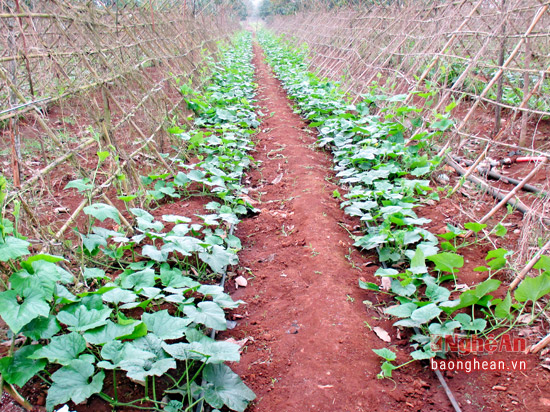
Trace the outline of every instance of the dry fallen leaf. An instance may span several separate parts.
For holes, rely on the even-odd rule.
[[[283,174],[282,173],[278,175],[271,183],[271,184],[275,185],[279,183],[282,179],[283,178]]]
[[[243,200],[251,205],[259,204],[258,203],[258,202],[250,197],[244,194],[241,194],[239,197]]]
[[[236,288],[241,287],[246,287],[248,283],[246,279],[242,276],[237,276],[239,277],[235,278]]]
[[[532,321],[532,317],[531,314],[523,314],[517,318],[517,322],[519,323],[528,324]]]
[[[237,340],[233,338],[229,338],[225,340],[225,342],[229,342],[235,344],[237,344],[241,349],[249,342],[254,342],[254,339],[251,337],[247,337],[240,340]]]
[[[390,336],[383,328],[379,327],[374,327],[373,330],[380,339],[386,342],[391,342],[391,338]]]
[[[386,276],[385,276],[381,278],[381,289],[385,291],[386,291],[390,290],[391,286],[391,278]]]

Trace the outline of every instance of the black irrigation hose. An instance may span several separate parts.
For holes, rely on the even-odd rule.
[[[493,171],[478,167],[480,174],[484,175],[492,179],[506,183],[511,184],[518,185],[521,181],[517,179],[511,177],[507,177],[497,173]],[[548,193],[534,186],[529,184],[525,184],[522,189],[529,192],[535,193],[539,193],[543,196],[548,196]],[[458,156],[451,156],[454,161],[459,162],[464,162],[467,166],[471,166],[474,162],[462,158]]]
[[[507,193],[502,193],[475,176],[469,175],[467,178],[467,180],[480,186],[496,199],[501,200],[506,197]],[[524,215],[532,211],[531,209],[519,201],[514,198],[510,198],[507,203],[514,207],[516,210],[520,211]],[[445,161],[448,165],[455,169],[460,175],[464,175],[466,172],[462,167],[449,156],[446,156]],[[547,218],[537,213],[537,214],[544,223],[550,224],[550,219]]]
[[[444,390],[448,398],[455,410],[455,412],[462,412],[460,407],[446,381],[444,377],[438,369],[434,370],[435,374]],[[385,262],[380,262],[383,268],[387,269],[388,267]],[[416,334],[420,334],[418,327],[413,327]],[[380,254],[380,247],[376,245],[376,250],[379,256]],[[371,226],[367,220],[366,225],[370,230]]]

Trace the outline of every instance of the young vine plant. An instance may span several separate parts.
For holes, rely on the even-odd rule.
[[[211,339],[209,332],[227,329],[226,311],[245,303],[232,300],[220,285],[200,283],[223,274],[228,266],[237,264],[241,242],[230,230],[245,215],[254,209],[246,200],[240,177],[254,161],[248,152],[253,146],[250,138],[258,124],[253,105],[254,92],[251,35],[241,32],[222,52],[218,61],[209,61],[212,76],[204,90],[195,92],[188,83],[180,87],[189,107],[196,115],[194,129],[173,126],[170,131],[193,160],[171,159],[179,168],[176,176],[162,171],[141,178],[147,193],[119,196],[126,204],[143,195],[149,203],[206,194],[213,200],[206,205],[206,213],[194,216],[164,215],[158,220],[146,210],[135,207],[122,210],[106,203],[92,203],[83,210],[89,217],[89,230],[85,233],[77,232],[81,240],[79,250],[81,261],[80,272],[76,276],[67,269],[70,263],[62,256],[30,253],[30,242],[17,232],[17,224],[3,215],[0,221],[0,264],[11,273],[0,295],[0,315],[10,329],[12,344],[8,355],[0,360],[0,371],[4,384],[21,387],[32,379],[40,379],[48,385],[46,411],[71,401],[77,405],[96,395],[114,407],[176,412],[193,410],[196,405],[204,402],[216,409],[226,408],[242,412],[256,396],[224,362],[239,362],[241,348],[233,343]],[[82,178],[70,182],[65,189],[76,190],[92,201],[96,180]],[[117,387],[122,378],[144,386],[144,398],[131,399]],[[110,152],[98,152],[98,164],[106,160]],[[133,223],[130,229],[121,224],[123,214]],[[2,190],[0,203],[6,199]]]
[[[375,283],[358,281],[361,288],[392,295],[396,302],[385,310],[387,315],[398,318],[394,326],[410,330],[411,359],[400,365],[395,365],[396,353],[387,348],[373,350],[384,359],[379,377],[392,377],[392,371],[413,361],[446,355],[432,350],[430,338],[434,336],[473,335],[484,337],[497,332],[501,335],[516,325],[518,317],[526,311],[530,304],[533,312],[536,301],[550,292],[550,260],[545,258],[537,264],[540,274],[534,278],[527,278],[512,295],[508,292],[503,299],[491,296],[502,284],[494,275],[507,266],[510,252],[504,249],[491,250],[487,255],[487,265],[475,269],[487,273],[487,280],[466,290],[457,286],[457,275],[464,264],[464,258],[456,252],[466,244],[457,242],[464,230],[448,225],[448,232],[441,235],[443,243],[433,234],[422,227],[431,221],[417,215],[414,210],[427,202],[438,201],[441,188],[432,188],[429,176],[440,163],[440,158],[430,155],[431,141],[454,125],[449,115],[452,105],[447,108],[445,114],[434,114],[430,123],[420,115],[422,110],[407,102],[406,95],[395,95],[375,83],[358,104],[351,104],[337,82],[321,78],[309,71],[307,45],[297,48],[266,30],[261,30],[258,36],[269,63],[295,105],[295,109],[319,131],[318,145],[331,148],[334,158],[334,169],[340,183],[348,188],[346,196],[339,196],[346,214],[361,218],[363,235],[354,237],[355,246],[367,250],[376,250],[382,266],[375,275],[389,279],[388,290]],[[483,237],[477,237],[488,225],[471,222],[464,226],[476,234],[476,242],[482,242],[490,235],[504,236],[507,230],[499,223]],[[415,93],[419,98],[432,99],[434,91]]]

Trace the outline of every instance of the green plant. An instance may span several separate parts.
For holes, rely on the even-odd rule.
[[[391,371],[404,366],[415,360],[427,359],[437,355],[430,349],[430,335],[452,335],[458,333],[485,335],[514,326],[514,316],[523,313],[527,302],[533,303],[550,290],[546,287],[547,275],[541,274],[536,282],[541,294],[524,295],[529,286],[523,286],[521,292],[513,294],[517,305],[509,294],[505,299],[494,299],[492,294],[502,283],[492,277],[505,267],[510,252],[503,249],[491,250],[486,257],[487,265],[475,269],[488,272],[488,279],[469,290],[459,290],[455,277],[464,263],[463,257],[455,252],[460,248],[485,241],[490,234],[505,236],[506,229],[500,224],[487,233],[485,225],[474,222],[466,223],[466,229],[473,232],[474,238],[470,243],[462,240],[465,230],[449,226],[449,231],[441,236],[445,241],[440,245],[437,237],[422,227],[431,220],[418,217],[413,209],[422,205],[422,198],[436,200],[440,197],[425,177],[436,168],[440,159],[430,153],[431,141],[454,125],[448,114],[456,104],[452,103],[445,109],[445,114],[437,114],[428,122],[418,115],[420,109],[406,103],[406,95],[393,95],[391,84],[385,88],[376,83],[358,104],[350,104],[336,82],[320,78],[309,72],[306,52],[289,47],[284,41],[263,30],[258,37],[277,76],[296,105],[296,110],[319,131],[318,145],[331,148],[334,156],[336,176],[342,184],[347,186],[347,194],[343,196],[342,206],[347,214],[359,217],[363,224],[364,235],[353,236],[355,246],[367,250],[376,250],[383,266],[375,274],[391,279],[390,291],[383,291],[377,284],[359,281],[360,288],[391,294],[399,303],[386,309],[386,314],[398,318],[395,326],[413,329],[411,360],[397,366],[391,363],[397,358],[394,353],[385,348],[375,352],[385,359],[380,376],[391,377]],[[426,83],[426,90],[415,93],[429,107],[436,93],[433,85]],[[336,190],[333,197],[341,197]]]
[[[63,268],[64,258],[50,255],[30,255],[29,242],[17,235],[17,204],[14,213],[14,222],[1,218],[0,265],[10,273],[6,290],[0,293],[0,315],[9,327],[13,338],[9,355],[0,360],[0,372],[6,384],[21,386],[36,375],[49,385],[46,408],[49,412],[57,405],[71,401],[79,404],[95,394],[116,408],[120,406],[149,410],[191,411],[200,402],[208,402],[212,407],[243,411],[256,396],[223,361],[239,361],[239,345],[211,340],[209,331],[226,330],[226,310],[236,308],[242,301],[235,302],[218,285],[202,284],[198,280],[216,277],[238,261],[236,253],[242,246],[230,228],[239,222],[238,216],[255,209],[240,197],[246,191],[240,184],[240,177],[253,160],[247,153],[250,148],[255,116],[250,100],[252,96],[251,38],[249,34],[239,34],[232,49],[228,47],[216,67],[222,75],[215,74],[203,101],[212,106],[196,119],[196,124],[211,128],[206,138],[193,141],[195,153],[204,160],[192,165],[179,164],[185,170],[174,176],[160,173],[144,177],[143,185],[154,185],[147,195],[156,200],[194,194],[192,185],[202,185],[200,193],[219,199],[206,204],[207,214],[197,214],[200,224],[185,216],[164,215],[159,220],[142,208],[128,208],[135,226],[131,229],[120,226],[122,213],[112,205],[93,202],[95,182],[102,164],[110,154],[106,151],[98,152],[98,164],[91,176],[70,182],[66,188],[77,188],[90,202],[83,210],[89,217],[89,230],[80,234],[82,266],[75,276]],[[143,397],[130,400],[117,389],[120,379],[132,379],[144,386]],[[230,93],[237,95],[232,104],[239,113],[224,119],[220,107],[225,106]],[[15,339],[21,335],[26,339],[18,349]],[[107,375],[111,375],[112,387],[104,386]],[[135,199],[135,195],[121,197],[125,202]],[[3,189],[0,193],[0,204],[5,198]],[[215,123],[211,123],[212,112],[216,112]],[[239,65],[247,66],[248,70],[238,70]]]

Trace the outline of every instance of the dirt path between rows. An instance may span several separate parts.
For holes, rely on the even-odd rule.
[[[248,302],[240,312],[238,326],[225,335],[237,338],[252,337],[244,351],[241,362],[232,366],[255,391],[258,397],[251,411],[273,412],[280,411],[348,411],[397,410],[395,400],[385,395],[387,386],[376,379],[381,360],[370,349],[384,346],[383,341],[374,342],[373,333],[363,324],[368,318],[357,283],[359,277],[376,269],[364,267],[365,260],[351,246],[350,238],[339,222],[351,228],[356,223],[347,218],[332,195],[337,186],[330,182],[331,162],[329,155],[315,147],[316,138],[303,120],[292,110],[290,101],[264,61],[260,48],[256,44],[254,62],[257,68],[258,100],[264,116],[257,140],[257,152],[253,155],[264,164],[249,174],[250,198],[262,200],[256,206],[262,213],[240,223],[236,233],[243,243],[240,265],[250,270],[242,274],[249,279],[248,287],[235,291],[232,297]],[[346,256],[350,253],[355,265],[362,267],[359,271]]]

